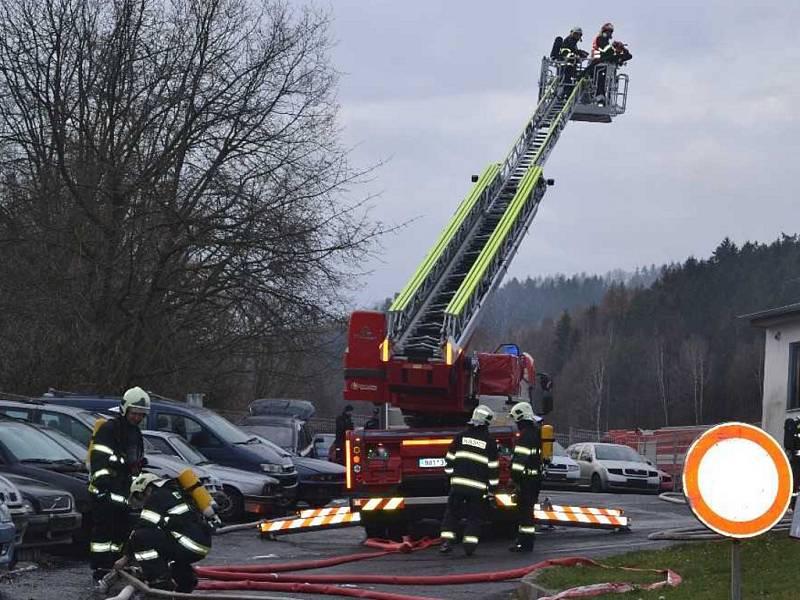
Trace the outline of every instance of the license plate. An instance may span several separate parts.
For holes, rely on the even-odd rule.
[[[443,458],[420,458],[418,463],[420,468],[428,468],[445,467],[447,461]]]

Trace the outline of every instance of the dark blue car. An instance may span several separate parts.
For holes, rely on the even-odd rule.
[[[212,462],[244,470],[265,473],[279,481],[284,497],[291,502],[297,497],[298,479],[295,467],[290,457],[280,455],[273,447],[263,443],[256,437],[245,432],[215,412],[208,409],[167,400],[152,400],[150,411],[142,425],[142,429],[175,432],[198,449]],[[61,404],[98,412],[108,412],[121,404],[119,397],[108,397],[47,394],[41,399],[52,404]]]

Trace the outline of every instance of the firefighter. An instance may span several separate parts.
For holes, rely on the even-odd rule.
[[[352,417],[353,410],[353,405],[346,405],[342,413],[336,417],[335,424],[335,450],[336,462],[344,465],[344,452],[346,432],[354,428]]]
[[[800,419],[790,417],[785,420],[784,427],[784,446],[788,456],[793,475],[794,487],[797,489],[800,477]]]
[[[191,593],[199,582],[191,565],[206,557],[211,548],[212,529],[192,500],[176,480],[164,479],[152,473],[142,473],[132,481],[130,500],[131,506],[141,509],[140,516],[130,536],[126,549],[126,556],[115,565],[118,569],[126,565],[131,556],[141,568],[144,579],[151,588],[163,590]]]
[[[499,485],[499,466],[497,446],[489,431],[489,425],[494,416],[492,410],[483,404],[474,409],[466,430],[454,438],[447,452],[445,471],[450,477],[450,493],[440,535],[444,541],[440,549],[442,553],[450,552],[455,541],[457,527],[463,512],[466,519],[462,540],[464,552],[468,557],[473,554],[478,543],[486,502],[492,499],[494,490]]]
[[[534,515],[534,507],[537,502],[541,486],[542,470],[541,448],[542,444],[539,420],[535,415],[530,404],[526,402],[519,402],[512,407],[509,413],[510,417],[516,422],[519,433],[514,450],[511,467],[511,476],[516,488],[516,505],[518,526],[517,541],[508,549],[513,552],[532,552],[534,545],[535,526]]]
[[[565,87],[561,94],[565,95],[572,89],[581,60],[588,57],[588,53],[576,46],[582,39],[582,28],[576,26],[571,29],[569,35],[563,38],[559,51],[559,58],[565,63],[563,69]]]
[[[90,541],[90,559],[95,591],[101,594],[106,592],[108,587],[103,579],[121,554],[122,545],[129,532],[128,509],[128,499],[132,477],[139,473],[144,463],[143,440],[139,425],[150,409],[150,397],[141,387],[132,387],[125,392],[120,407],[120,414],[102,424],[94,435],[90,447],[89,457],[90,479],[88,488],[92,504],[92,531]]]
[[[380,410],[377,406],[373,410],[372,415],[366,422],[363,428],[367,430],[372,429],[380,429]]]
[[[598,35],[593,39],[591,54],[591,61],[586,70],[588,77],[593,79],[597,73],[597,83],[595,101],[599,103],[605,103],[606,87],[606,65],[615,61],[616,52],[612,40],[614,29],[613,24],[609,22],[603,25]]]

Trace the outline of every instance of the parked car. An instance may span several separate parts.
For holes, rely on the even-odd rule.
[[[23,502],[23,497],[21,492],[18,487],[7,478],[0,476],[0,500],[7,508],[15,526],[15,537],[14,542],[15,548],[20,548],[27,528],[29,516],[29,509]]]
[[[221,519],[228,521],[239,520],[247,513],[258,515],[274,513],[278,507],[285,507],[287,501],[281,494],[281,487],[278,480],[265,474],[260,474],[215,464],[193,447],[180,435],[169,432],[145,430],[143,434],[148,443],[166,455],[173,456],[192,465],[193,468],[201,468],[212,473],[220,480],[226,494],[231,499],[226,511],[221,511]]]
[[[301,451],[300,455],[323,460],[328,460],[331,449],[335,441],[335,434],[322,433],[314,435],[310,444]]]
[[[88,513],[90,509],[90,500],[88,490],[88,473],[83,462],[54,440],[31,424],[21,421],[5,417],[0,420],[0,475],[12,474],[27,477],[70,493],[74,499],[74,504],[79,513]]]
[[[88,528],[83,527],[83,516],[76,508],[75,499],[70,492],[26,476],[6,473],[5,477],[19,489],[27,512],[27,527],[22,542],[22,549],[63,544],[85,540],[88,535]]]
[[[290,457],[277,454],[274,448],[263,443],[256,437],[245,432],[220,415],[206,408],[192,406],[169,400],[152,400],[150,412],[143,423],[143,429],[177,433],[209,459],[218,464],[267,475],[276,479],[281,484],[281,495],[291,502],[296,499],[298,484],[297,472]],[[91,412],[106,412],[120,404],[120,398],[67,395],[57,395],[51,393],[41,399],[53,404],[78,407]]]
[[[578,464],[568,456],[565,450],[558,442],[554,442],[553,449],[553,455],[549,465],[546,466],[545,470],[544,485],[559,486],[573,486],[577,485],[580,479],[580,468]]]
[[[659,490],[662,492],[670,492],[674,491],[674,484],[673,477],[668,473],[662,470],[658,469],[658,471],[660,478],[660,483]]]
[[[239,425],[244,430],[255,434],[270,441],[293,455],[299,456],[302,450],[311,443],[311,438],[303,421],[292,416],[264,415],[248,415],[239,420]]]
[[[323,507],[332,500],[343,496],[345,483],[345,470],[343,466],[329,461],[294,455],[265,438],[258,436],[262,443],[272,446],[276,451],[286,457],[290,457],[297,470],[299,481],[299,488],[296,500],[305,502],[313,507]],[[242,426],[245,431],[252,431],[258,426]]]
[[[657,493],[660,485],[660,478],[656,469],[647,463],[646,459],[627,446],[618,444],[600,443],[578,443],[570,446],[567,450],[568,455],[579,464],[580,472],[580,485],[588,485],[593,492],[603,492],[612,489],[625,489]]]
[[[35,424],[44,425],[60,431],[71,438],[74,439],[84,447],[88,447],[92,432],[92,428],[97,418],[105,415],[72,407],[48,404],[42,401],[33,400],[28,402],[0,400],[0,413],[10,417],[24,420]]]
[[[10,510],[4,501],[0,500],[0,567],[9,568],[13,562],[16,550],[16,545],[17,531]]]

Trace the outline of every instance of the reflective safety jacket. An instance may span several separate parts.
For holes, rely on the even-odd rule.
[[[445,472],[450,475],[451,490],[467,495],[482,495],[495,489],[499,484],[499,464],[497,447],[494,439],[490,434],[487,426],[474,426],[470,425],[466,431],[455,437],[448,450],[446,457]]]
[[[516,439],[511,466],[511,477],[514,482],[521,483],[540,481],[542,476],[541,444],[541,431],[539,426],[532,421],[524,420],[517,423],[521,435]]]
[[[578,40],[570,35],[563,39],[560,50],[560,58],[563,60],[577,59],[578,58],[584,57],[588,54],[582,50],[577,48]]]
[[[612,38],[604,32],[596,36],[592,44],[591,59],[612,60],[615,55],[615,51],[612,44]]]
[[[186,495],[180,485],[173,481],[167,481],[159,487],[154,487],[143,507],[136,528],[157,528],[167,533],[184,549],[203,558],[211,551],[211,529],[203,517]]]
[[[138,472],[144,455],[142,434],[138,427],[129,424],[122,415],[109,420],[98,429],[94,436],[89,457],[90,480],[88,488],[89,492],[97,498],[107,500],[122,505],[127,505],[133,472]]]

